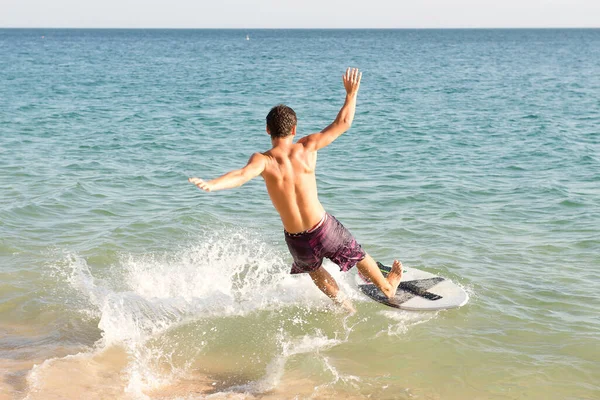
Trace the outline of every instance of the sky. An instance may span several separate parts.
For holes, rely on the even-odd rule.
[[[357,28],[448,28],[541,27],[600,27],[600,0],[369,0],[153,0],[0,0],[0,27],[40,27],[115,28]]]

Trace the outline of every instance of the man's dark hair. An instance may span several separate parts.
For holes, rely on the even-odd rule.
[[[272,137],[280,138],[288,136],[292,133],[292,129],[297,123],[296,113],[288,106],[281,104],[271,109],[266,118],[267,126]]]

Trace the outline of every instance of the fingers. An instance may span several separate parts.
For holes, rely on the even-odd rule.
[[[354,68],[348,67],[343,77],[344,82],[359,83],[362,77],[362,73],[361,71],[360,73],[358,68]]]
[[[211,188],[209,184],[200,178],[192,177],[193,178],[188,178],[188,181],[193,184],[197,186],[200,189],[209,192],[211,191]]]
[[[359,68],[354,68],[348,67],[343,77],[343,81],[345,89],[348,94],[354,94],[358,92],[360,86],[360,82],[362,78],[362,72],[359,72]]]

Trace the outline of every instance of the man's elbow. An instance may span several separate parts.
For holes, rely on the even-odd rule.
[[[348,121],[342,121],[340,124],[340,130],[343,132],[345,132],[350,129],[352,125],[352,121],[350,120],[346,120]]]

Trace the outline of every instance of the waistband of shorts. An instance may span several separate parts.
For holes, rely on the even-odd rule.
[[[309,229],[301,232],[295,233],[291,233],[287,232],[284,228],[284,231],[285,235],[292,237],[298,237],[306,235],[312,233],[316,231],[323,226],[330,216],[326,211],[323,216],[319,222]]]

